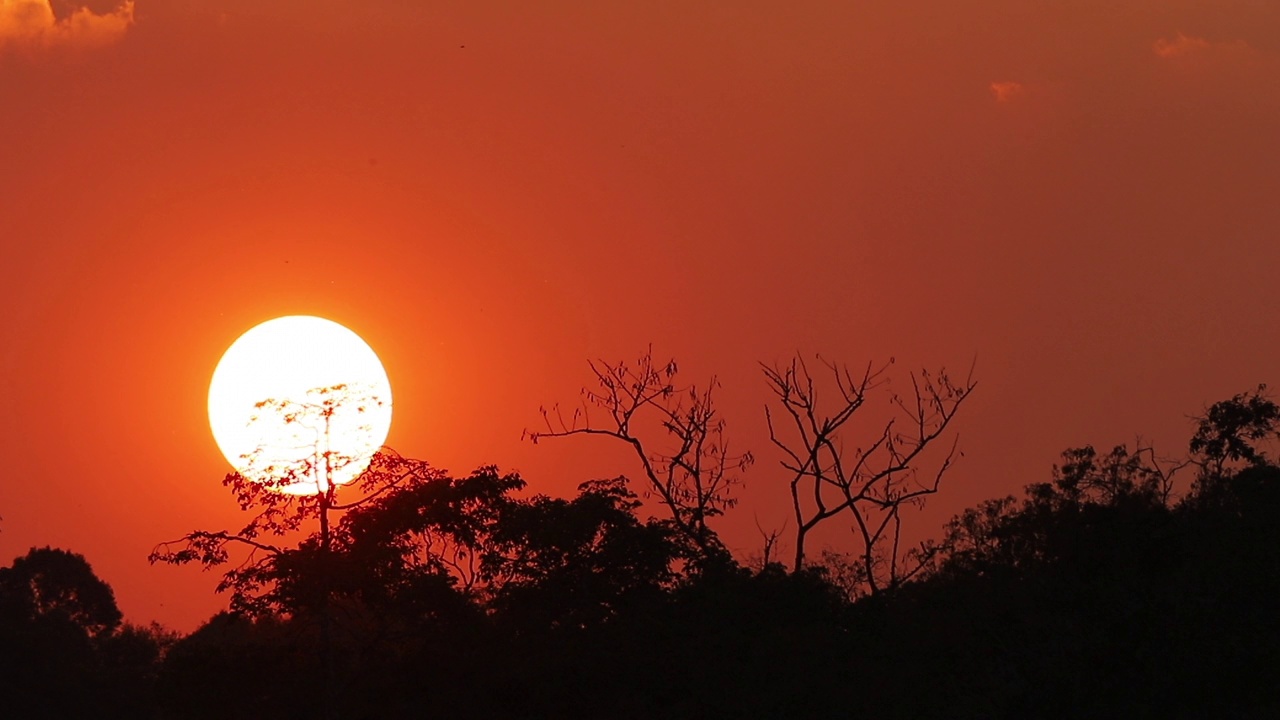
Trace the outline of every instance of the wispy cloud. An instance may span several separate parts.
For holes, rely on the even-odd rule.
[[[124,0],[115,10],[99,15],[83,5],[67,17],[59,20],[55,15],[50,0],[0,0],[0,47],[18,45],[30,47],[72,47],[87,48],[104,46],[118,41],[134,22],[134,0]]]
[[[1009,102],[1020,95],[1024,92],[1024,86],[1020,83],[1012,81],[995,81],[990,84],[990,90],[996,101],[1002,103]]]
[[[1193,36],[1189,36],[1179,32],[1174,37],[1157,39],[1153,44],[1153,52],[1162,59],[1173,59],[1188,56],[1200,55],[1211,52],[1218,53],[1225,51],[1229,53],[1243,53],[1248,54],[1252,49],[1245,41],[1225,42],[1212,42],[1203,38]]]
[[[1188,36],[1180,32],[1174,38],[1161,38],[1155,41],[1153,48],[1155,54],[1163,58],[1170,58],[1180,56],[1199,51],[1207,50],[1210,46],[1209,42],[1202,38]]]

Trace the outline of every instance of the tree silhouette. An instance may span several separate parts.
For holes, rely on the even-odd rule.
[[[940,548],[945,554],[939,573],[1025,572],[1040,566],[1078,561],[1083,573],[1117,554],[1116,545],[1131,550],[1160,536],[1144,532],[1145,520],[1156,517],[1163,523],[1169,510],[1174,478],[1188,463],[1162,460],[1150,446],[1140,445],[1133,451],[1122,445],[1101,456],[1092,446],[1064,450],[1061,465],[1054,465],[1052,482],[1029,484],[1020,503],[1013,496],[989,500],[956,516],[949,522]]]
[[[588,362],[598,387],[582,389],[582,404],[566,418],[558,405],[540,409],[546,430],[524,432],[535,443],[542,439],[583,435],[597,435],[616,439],[631,447],[640,462],[647,488],[667,510],[672,526],[705,556],[726,552],[707,522],[737,504],[732,489],[740,483],[738,475],[753,463],[751,452],[732,453],[725,435],[725,423],[716,409],[712,394],[719,386],[714,376],[704,388],[676,385],[678,369],[674,359],[663,364],[655,363],[651,348],[634,363],[597,361]]]
[[[585,482],[579,486],[579,495],[570,501],[538,495],[530,500],[508,504],[493,531],[491,547],[483,557],[484,572],[494,585],[490,605],[495,612],[518,619],[517,625],[584,629],[607,621],[630,605],[652,601],[672,585],[677,577],[673,566],[676,560],[686,556],[669,524],[642,521],[634,514],[640,503],[623,477]]]
[[[938,562],[921,578],[894,595],[875,622],[898,628],[919,627],[919,634],[896,637],[905,649],[900,661],[954,652],[934,638],[947,636],[964,648],[963,662],[942,666],[959,692],[943,694],[911,712],[916,717],[964,714],[988,716],[1267,717],[1280,707],[1273,674],[1280,659],[1280,639],[1270,630],[1280,578],[1280,471],[1262,445],[1275,439],[1279,419],[1261,390],[1212,405],[1198,420],[1189,460],[1165,460],[1148,445],[1118,446],[1103,454],[1088,446],[1066,450],[1050,481],[1027,485],[1023,495],[986,501],[951,520]],[[1187,466],[1198,470],[1190,491],[1179,499],[1173,484]]]
[[[397,488],[345,516],[339,527],[339,541],[344,550],[359,558],[360,563],[378,576],[377,585],[391,589],[403,582],[404,576],[398,574],[426,570],[451,574],[465,591],[470,591],[481,582],[481,557],[490,543],[490,537],[510,494],[525,488],[525,482],[516,474],[501,474],[495,467],[481,467],[467,477],[453,478],[439,472],[428,480]]]
[[[265,436],[297,438],[297,446],[262,445],[242,458],[252,477],[237,472],[228,474],[222,483],[231,489],[242,510],[256,513],[238,532],[196,530],[177,540],[159,543],[149,556],[149,561],[182,564],[196,562],[207,568],[227,564],[233,547],[247,549],[243,562],[225,572],[216,591],[231,591],[231,609],[257,615],[272,612],[310,615],[318,621],[322,690],[327,695],[333,692],[331,595],[338,579],[332,549],[333,513],[356,509],[402,484],[420,482],[436,475],[425,462],[407,459],[385,448],[374,454],[365,470],[351,484],[360,496],[351,502],[339,502],[339,476],[364,459],[342,453],[333,446],[335,428],[368,432],[368,427],[354,422],[384,401],[367,389],[343,384],[309,390],[303,400],[265,399],[255,404],[259,412],[250,421],[296,431]],[[298,533],[309,521],[317,524],[318,532],[294,547],[268,540]],[[331,702],[323,702],[327,714]]]
[[[183,564],[196,562],[208,568],[229,562],[232,548],[241,547],[248,551],[242,563],[225,573],[217,592],[232,591],[231,609],[258,613],[281,608],[277,597],[271,594],[275,563],[289,548],[269,540],[298,532],[307,523],[315,521],[319,529],[317,552],[327,554],[331,544],[332,514],[361,506],[400,484],[435,476],[424,462],[404,458],[385,447],[373,456],[366,470],[350,485],[361,497],[349,502],[339,502],[335,476],[361,460],[334,450],[331,436],[336,419],[343,415],[363,416],[371,407],[383,404],[381,399],[365,390],[341,384],[308,391],[305,401],[266,399],[256,404],[259,411],[250,423],[271,423],[310,431],[310,438],[298,447],[261,446],[243,457],[251,476],[236,472],[226,474],[222,484],[230,488],[241,510],[256,513],[239,531],[194,531],[176,540],[160,543],[149,556],[150,561]]]
[[[461,708],[473,708],[505,685],[499,678],[511,667],[510,694],[534,689],[533,669],[583,661],[596,635],[663,607],[680,580],[676,570],[687,549],[669,523],[637,519],[638,500],[621,478],[584,482],[574,498],[519,497],[526,484],[519,476],[485,466],[462,478],[438,474],[423,481],[402,484],[343,514],[332,528],[332,545],[321,569],[317,532],[277,557],[270,569],[272,607],[289,610],[291,620],[265,612],[241,619],[220,618],[175,648],[163,695],[176,716],[204,715],[200,705],[218,708],[207,715],[243,714],[253,703],[211,696],[199,678],[231,671],[266,672],[278,664],[282,669],[271,693],[255,687],[264,708],[302,707],[323,690],[297,666],[297,619],[313,615],[319,593],[326,592],[335,617],[335,667],[343,693],[325,700],[344,716],[359,709],[377,716],[403,716],[377,705],[384,697],[396,703],[419,697],[434,704],[449,696]],[[559,660],[552,649],[562,642],[578,648]],[[487,716],[520,715],[520,705],[513,705]],[[513,665],[512,654],[524,656],[526,665]],[[450,709],[434,706],[433,714],[448,715]]]
[[[829,569],[815,556],[791,571],[774,561],[746,569],[731,559],[691,564],[703,551],[673,519],[642,520],[638,498],[622,478],[584,482],[572,498],[530,495],[521,476],[485,466],[458,478],[427,468],[346,511],[336,497],[326,550],[314,515],[311,533],[292,545],[263,531],[253,541],[276,544],[272,561],[236,581],[253,613],[222,614],[171,649],[159,679],[165,717],[304,716],[325,711],[347,717],[834,717],[848,714],[853,698],[869,718],[1029,717],[1272,717],[1280,704],[1273,668],[1280,667],[1280,640],[1271,629],[1280,583],[1280,471],[1270,450],[1280,421],[1265,395],[1246,394],[1208,408],[1199,420],[1189,461],[1170,461],[1142,443],[1099,451],[1090,446],[1067,449],[1045,482],[1031,482],[1020,496],[989,500],[956,516],[928,556],[900,557],[896,577],[890,554],[905,506],[928,496],[957,454],[948,423],[975,387],[934,374],[917,376],[902,399],[875,372],[841,374],[817,402],[821,381],[797,362],[775,369],[789,404],[770,408],[776,439],[795,450],[788,462],[799,469],[805,521],[813,519],[812,483],[822,475],[827,510],[858,496],[858,484],[841,491],[836,478],[871,480],[900,487],[896,494],[873,488],[859,507],[881,554]],[[334,643],[343,662],[335,678],[315,672],[315,620],[326,606],[335,618]],[[895,417],[874,424],[867,451],[849,451],[879,391],[890,398]],[[640,406],[649,417],[606,436],[671,439],[655,410]],[[271,678],[227,693],[223,679],[234,673]],[[844,522],[864,538],[853,512],[845,508],[818,523]],[[1199,473],[1189,491],[1175,485],[1187,466]],[[81,657],[89,679],[102,651]],[[337,677],[345,691],[336,698],[324,687]]]
[[[25,556],[16,559],[10,567],[0,569],[0,600],[8,612],[31,621],[42,619],[71,624],[92,639],[109,635],[121,625],[122,617],[110,586],[98,578],[82,555],[49,547],[31,549]]]
[[[765,412],[772,442],[785,454],[781,464],[790,475],[789,486],[796,529],[793,569],[805,567],[808,535],[820,525],[841,517],[851,520],[860,548],[846,585],[856,591],[861,587],[872,594],[901,584],[925,568],[936,553],[936,547],[926,543],[908,552],[901,551],[903,509],[921,504],[927,496],[937,493],[943,478],[956,458],[958,438],[952,442],[933,472],[922,479],[918,467],[928,449],[945,433],[958,411],[976,387],[971,374],[962,382],[954,382],[946,371],[910,373],[912,394],[889,393],[890,404],[899,412],[852,451],[843,433],[874,392],[887,384],[887,372],[893,361],[878,367],[869,364],[863,372],[855,376],[847,367],[822,361],[838,397],[829,410],[820,401],[821,391],[803,358],[796,358],[786,365],[761,366],[791,431],[787,434],[768,405]],[[838,555],[828,555],[828,561],[840,564]]]
[[[662,522],[642,522],[634,514],[640,503],[623,478],[589,481],[580,485],[578,497],[567,500],[538,495],[523,500],[511,496],[526,486],[517,474],[502,474],[494,467],[482,467],[466,478],[441,477],[397,489],[344,516],[335,532],[335,548],[350,569],[346,591],[364,605],[378,609],[381,619],[399,616],[411,625],[454,604],[445,591],[455,587],[460,596],[524,627],[561,625],[582,626],[599,622],[612,615],[619,605],[669,587],[676,576],[672,564],[685,555],[672,527]]]
[[[1260,385],[1255,391],[1240,394],[1211,406],[1203,416],[1197,418],[1197,430],[1190,443],[1191,455],[1205,477],[1222,477],[1241,466],[1261,466],[1271,462],[1260,443],[1276,439],[1280,420],[1280,406],[1266,396],[1266,385]]]
[[[0,710],[7,717],[89,717],[97,714],[142,718],[152,709],[150,692],[165,648],[172,642],[171,634],[158,627],[143,628],[124,624],[110,585],[98,577],[82,555],[65,550],[46,547],[32,549],[8,567],[0,568]]]

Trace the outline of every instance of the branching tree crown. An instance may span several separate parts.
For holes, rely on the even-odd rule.
[[[804,358],[796,358],[786,365],[761,365],[777,407],[765,406],[771,442],[783,452],[782,467],[787,471],[794,520],[796,524],[794,570],[805,567],[809,533],[822,524],[842,518],[850,522],[860,547],[855,564],[842,569],[852,577],[845,584],[872,594],[896,586],[916,575],[938,551],[929,542],[904,552],[902,548],[902,510],[922,504],[927,497],[938,492],[941,481],[958,456],[957,438],[946,444],[932,472],[922,473],[920,466],[930,448],[944,436],[960,408],[977,386],[971,374],[957,383],[945,370],[910,372],[910,394],[901,394],[888,387],[892,360],[879,366],[869,364],[856,375],[848,367],[820,359],[828,388],[834,388],[834,401],[822,401],[823,391]],[[883,388],[895,413],[881,425],[878,433],[851,448],[845,433],[850,421],[863,409],[874,392]]]
[[[364,389],[342,384],[310,390],[303,401],[266,399],[256,404],[259,413],[251,422],[284,424],[306,430],[292,436],[309,439],[307,447],[260,447],[245,455],[245,463],[253,477],[237,472],[227,474],[222,484],[230,489],[241,509],[255,514],[238,530],[194,531],[178,539],[158,544],[149,557],[150,561],[177,564],[197,563],[209,568],[229,562],[233,548],[242,548],[246,555],[237,566],[225,572],[217,592],[231,591],[232,610],[257,612],[280,608],[279,597],[272,594],[279,562],[292,550],[280,540],[301,530],[306,523],[317,522],[319,529],[315,550],[327,555],[332,541],[332,513],[348,510],[372,501],[395,487],[436,477],[435,471],[421,461],[407,459],[386,448],[375,454],[359,477],[350,486],[359,497],[350,502],[339,502],[339,484],[333,479],[362,459],[335,451],[331,439],[339,422],[350,433],[353,420],[384,401]]]
[[[1200,417],[1196,418],[1198,425],[1197,430],[1190,443],[1190,451],[1206,476],[1222,475],[1225,470],[1235,465],[1258,466],[1266,464],[1268,460],[1262,444],[1280,438],[1280,406],[1266,395],[1266,385],[1261,385],[1252,392],[1238,394],[1228,400],[1215,403]]]
[[[719,386],[714,377],[702,388],[677,385],[678,369],[674,360],[655,363],[651,348],[634,363],[596,361],[588,364],[596,380],[596,388],[583,388],[581,404],[566,418],[559,405],[541,409],[545,430],[524,432],[535,444],[542,439],[578,435],[596,435],[616,439],[631,447],[640,462],[647,489],[667,509],[672,526],[704,553],[723,552],[723,546],[707,522],[737,504],[732,490],[742,482],[738,475],[753,463],[752,453],[731,451],[725,432],[725,423],[714,406],[713,393]],[[647,424],[656,422],[662,434],[655,438],[645,431]]]

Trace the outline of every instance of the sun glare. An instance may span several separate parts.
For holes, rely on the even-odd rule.
[[[390,427],[392,406],[389,380],[376,354],[357,334],[337,323],[313,316],[288,316],[267,321],[247,331],[228,348],[212,376],[208,406],[212,432],[220,450],[235,469],[251,480],[277,485],[284,493],[310,494],[334,484],[343,486],[359,476],[385,441]]]

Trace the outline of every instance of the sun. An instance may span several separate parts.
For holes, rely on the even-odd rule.
[[[392,405],[390,382],[376,353],[355,333],[334,321],[312,316],[286,316],[264,322],[243,333],[226,351],[214,371],[209,390],[208,410],[213,437],[225,458],[246,477],[294,495],[314,494],[330,487],[350,483],[365,470],[389,433]]]

